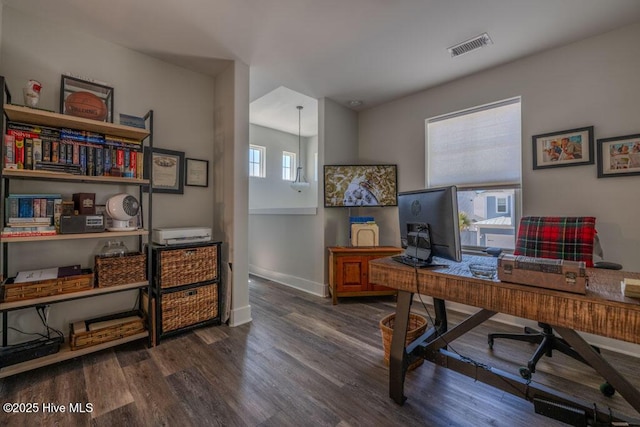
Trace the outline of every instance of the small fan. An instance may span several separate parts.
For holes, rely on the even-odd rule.
[[[110,231],[132,231],[138,228],[129,226],[129,220],[138,214],[140,207],[138,200],[134,196],[124,193],[113,196],[106,202],[106,211],[108,216],[112,218],[112,226],[107,228]]]

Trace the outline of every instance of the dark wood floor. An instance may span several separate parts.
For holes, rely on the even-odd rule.
[[[0,414],[0,426],[52,425],[69,426],[316,426],[554,426],[562,424],[534,413],[532,403],[429,363],[408,374],[405,389],[408,400],[401,408],[388,398],[388,370],[384,364],[378,321],[396,307],[393,298],[342,299],[336,307],[329,300],[316,297],[273,283],[252,277],[250,289],[253,322],[236,328],[221,326],[200,329],[165,341],[158,347],[147,349],[142,341],[0,380],[1,402],[40,403],[38,414]],[[540,363],[534,380],[559,388],[563,391],[637,418],[638,414],[618,395],[606,399],[597,390],[602,380],[590,369],[559,354]],[[515,373],[534,348],[529,344],[497,341],[493,351],[487,350],[486,331],[515,329],[490,322],[452,344],[451,348],[478,361]],[[606,358],[640,388],[638,359],[603,351]],[[68,413],[68,404],[75,403],[92,403],[93,411],[89,413]],[[67,406],[67,413],[43,413],[43,402]],[[461,317],[452,313],[449,320],[455,324]],[[415,311],[425,313],[420,304],[414,304]]]

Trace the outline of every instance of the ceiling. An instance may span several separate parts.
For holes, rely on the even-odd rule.
[[[362,110],[433,86],[541,51],[614,29],[640,20],[640,0],[179,0],[1,0],[7,6],[35,15],[198,72],[215,75],[228,64],[228,60],[240,60],[250,66],[250,96],[253,101],[282,86],[312,98],[328,97],[347,106],[350,100],[362,100],[363,104],[354,110]],[[490,35],[494,44],[452,59],[446,48],[485,32]],[[297,135],[297,114],[293,124]]]

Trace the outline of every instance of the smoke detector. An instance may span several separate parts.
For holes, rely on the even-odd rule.
[[[456,57],[461,55],[478,49],[493,43],[493,42],[487,33],[484,33],[480,35],[455,45],[446,49],[450,52],[451,57]]]

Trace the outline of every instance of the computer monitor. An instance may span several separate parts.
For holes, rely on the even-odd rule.
[[[458,262],[462,260],[457,199],[457,189],[454,185],[446,187],[435,188],[398,193],[399,216],[401,243],[405,251],[404,257],[415,260],[414,264],[422,267],[432,264],[432,257],[439,257]]]

